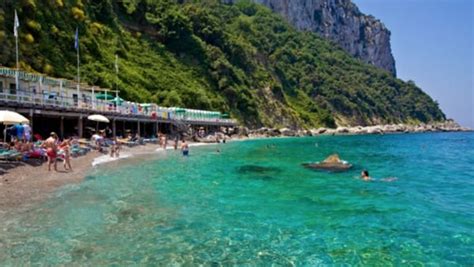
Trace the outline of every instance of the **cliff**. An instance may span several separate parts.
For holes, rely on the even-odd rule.
[[[384,25],[384,24],[372,16],[367,16],[360,12],[356,5],[349,0],[252,0],[268,7],[274,11],[282,15],[293,25],[300,30],[311,31],[340,45],[345,51],[367,63],[371,64],[388,71],[396,77],[395,61],[391,52],[390,39],[390,32]],[[227,3],[232,3],[239,0],[223,0]]]

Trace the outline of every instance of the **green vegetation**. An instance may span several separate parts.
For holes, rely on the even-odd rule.
[[[322,39],[311,33],[296,31],[280,17],[263,7],[244,0],[235,5],[224,5],[215,0],[190,1],[168,0],[125,0],[121,1],[63,0],[33,0],[7,1],[0,5],[0,64],[14,66],[13,9],[18,9],[21,22],[20,34],[21,66],[25,69],[73,79],[76,72],[75,66],[74,31],[79,27],[83,79],[89,83],[111,88],[115,87],[114,62],[115,54],[119,54],[120,64],[119,86],[122,97],[142,102],[155,102],[161,105],[218,110],[227,113],[250,126],[287,126],[302,127],[409,122],[426,122],[444,120],[445,116],[434,101],[413,83],[400,81],[384,71],[358,61],[330,42]]]

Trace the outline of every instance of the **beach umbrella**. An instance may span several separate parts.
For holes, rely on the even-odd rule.
[[[21,123],[29,124],[29,120],[20,114],[12,111],[5,110],[1,110],[0,113],[0,123],[2,123],[6,125],[10,125],[14,124]],[[6,142],[6,130],[4,133],[4,142]]]
[[[8,125],[20,123],[29,123],[29,121],[27,118],[20,114],[12,111],[5,110],[1,110],[0,113],[0,123],[4,123],[2,124]]]
[[[116,97],[111,101],[118,105],[121,105],[125,100],[119,97]]]
[[[109,119],[108,119],[104,116],[99,114],[96,114],[88,116],[88,120],[94,121],[98,122],[96,124],[96,130],[98,130],[99,121],[100,122],[109,123]]]
[[[88,119],[89,120],[99,122],[109,123],[110,122],[109,119],[102,115],[98,114],[93,114],[95,115],[91,115],[87,117]]]

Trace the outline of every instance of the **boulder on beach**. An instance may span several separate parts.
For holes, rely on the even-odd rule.
[[[324,134],[327,130],[327,128],[321,127],[323,128],[319,128],[316,130],[317,134]]]
[[[370,134],[383,134],[383,129],[379,126],[371,126],[373,127],[368,127],[367,129],[367,133]]]
[[[346,127],[338,127],[336,130],[336,132],[340,134],[341,133],[349,133],[349,129]]]
[[[279,133],[280,131],[281,135],[286,136],[294,136],[296,135],[295,131],[292,130],[288,128],[281,128],[283,129],[279,129]]]
[[[331,155],[321,162],[311,163],[306,163],[302,165],[305,167],[311,169],[327,171],[333,172],[337,172],[346,171],[352,168],[352,165],[345,161],[340,159],[339,155],[337,154],[333,154]]]

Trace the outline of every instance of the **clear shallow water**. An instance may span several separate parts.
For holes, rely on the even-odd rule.
[[[216,153],[216,146],[192,148],[190,158],[183,158],[172,150],[164,154],[126,160],[99,167],[81,184],[63,188],[50,200],[37,206],[36,211],[0,219],[0,265],[40,264],[45,265],[69,264],[106,265],[249,265],[312,266],[323,264],[429,266],[473,266],[474,259],[474,134],[420,134],[416,135],[349,136],[262,140],[231,143],[219,146],[222,152]],[[342,158],[355,164],[355,169],[346,173],[323,173],[302,168],[300,163],[321,160],[332,152],[338,152]],[[356,179],[362,168],[367,168],[375,178],[396,176],[398,180],[391,182],[366,182]]]

